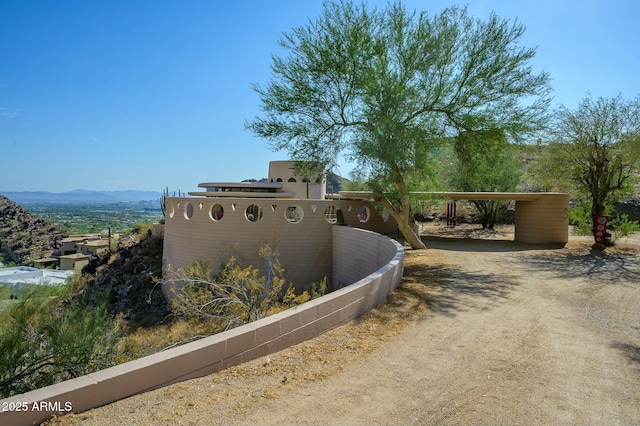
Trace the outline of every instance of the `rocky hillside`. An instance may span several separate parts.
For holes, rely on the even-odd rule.
[[[110,311],[113,315],[120,314],[131,328],[152,326],[164,321],[170,312],[168,304],[161,290],[160,286],[156,286],[153,277],[161,277],[162,263],[163,237],[150,234],[149,227],[145,226],[139,231],[139,235],[130,237],[120,242],[117,251],[110,256],[104,257],[96,260],[82,270],[87,276],[86,287],[80,291],[84,292],[82,296],[91,298],[91,293],[109,291],[110,295]]]
[[[633,195],[624,197],[622,201],[614,206],[615,215],[621,215],[626,214],[629,220],[636,221],[640,222],[640,194]]]
[[[51,222],[35,217],[26,209],[0,194],[0,251],[5,260],[19,264],[25,264],[27,260],[48,257],[57,249],[57,243],[67,235],[63,229]]]
[[[77,296],[91,299],[96,292],[110,291],[110,310],[113,315],[119,314],[133,327],[157,324],[169,314],[168,306],[160,288],[156,288],[152,278],[161,276],[163,237],[153,235],[145,229],[140,229],[139,234],[128,237],[121,241],[117,250],[111,255],[96,259],[82,271],[85,275],[84,286],[78,290]],[[55,224],[35,217],[26,209],[0,194],[0,245],[5,262],[13,262],[24,265],[28,259],[48,257],[57,250],[57,243],[68,234]]]

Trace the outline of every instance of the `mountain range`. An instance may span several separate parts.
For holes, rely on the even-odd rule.
[[[113,191],[98,191],[82,189],[77,189],[72,191],[59,193],[42,191],[10,191],[4,192],[0,190],[0,194],[5,196],[18,204],[40,203],[55,204],[97,204],[124,203],[157,202],[162,196],[161,192],[131,190]]]
[[[53,204],[102,204],[125,203],[153,203],[157,205],[162,195],[162,192],[130,190],[110,191],[101,191],[82,189],[77,189],[67,192],[27,191],[2,191],[0,188],[0,194],[19,204],[32,204],[36,203]],[[347,180],[330,172],[327,175],[327,193],[338,193],[341,189],[342,181]],[[254,179],[248,179],[244,181],[257,181]]]

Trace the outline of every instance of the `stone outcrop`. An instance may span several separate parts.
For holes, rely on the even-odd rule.
[[[614,209],[616,215],[620,215],[627,214],[629,220],[636,221],[640,222],[640,194],[636,194],[636,195],[624,197],[622,201],[615,204]]]
[[[59,241],[68,235],[63,229],[55,224],[46,220],[37,218],[28,210],[0,194],[0,250],[6,261],[23,264],[30,259],[46,258],[56,251]]]

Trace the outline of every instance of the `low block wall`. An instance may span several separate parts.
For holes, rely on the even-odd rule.
[[[334,248],[338,265],[334,265],[334,272],[344,278],[364,276],[346,287],[291,309],[222,333],[91,374],[6,399],[0,400],[0,425],[18,425],[37,424],[60,412],[82,412],[132,395],[201,376],[276,352],[316,336],[330,329],[346,323],[370,310],[383,300],[399,283],[403,273],[404,250],[398,243],[382,235],[359,229],[335,226],[333,230]],[[355,265],[366,265],[369,271],[362,270]]]

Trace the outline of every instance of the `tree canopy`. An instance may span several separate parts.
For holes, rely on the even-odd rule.
[[[549,75],[545,72],[534,73],[530,64],[536,49],[521,47],[520,42],[525,29],[522,24],[500,18],[493,12],[486,21],[468,16],[466,8],[451,7],[431,16],[426,12],[409,11],[399,2],[387,5],[383,10],[369,9],[365,5],[343,1],[325,3],[322,16],[284,34],[279,41],[286,56],[272,56],[272,79],[265,87],[255,83],[254,89],[260,96],[263,115],[247,122],[247,128],[257,135],[268,139],[273,150],[287,150],[293,160],[309,161],[333,169],[341,152],[356,163],[378,202],[396,219],[400,230],[413,248],[425,247],[411,227],[410,192],[407,186],[407,177],[428,173],[432,149],[441,145],[446,137],[456,136],[461,132],[475,132],[499,129],[512,141],[538,129],[544,122],[549,100]]]
[[[452,186],[458,191],[477,192],[483,191],[496,192],[510,192],[515,191],[522,175],[521,165],[515,157],[503,133],[499,131],[488,131],[486,132],[461,133],[453,142],[456,159],[450,179]],[[500,200],[471,200],[481,216],[483,229],[493,229],[498,218],[498,214],[507,207],[507,202]]]
[[[638,181],[640,170],[640,96],[632,101],[625,100],[621,95],[611,98],[599,97],[595,99],[588,93],[574,111],[562,105],[555,113],[552,129],[553,137],[544,159],[546,174],[552,176],[559,184],[572,191],[577,198],[590,204],[592,224],[598,215],[604,215],[606,211],[622,194],[633,192],[633,187]]]

